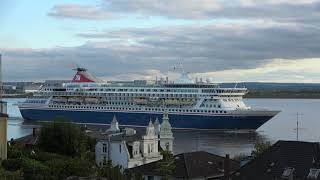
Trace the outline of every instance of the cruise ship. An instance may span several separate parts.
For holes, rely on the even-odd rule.
[[[170,122],[173,128],[180,129],[232,130],[255,130],[271,119],[279,113],[279,111],[263,109],[254,109],[246,105],[243,101],[243,96],[248,92],[247,88],[222,88],[217,84],[200,81],[194,81],[189,78],[187,73],[183,72],[178,80],[174,82],[170,82],[168,78],[157,80],[151,82],[142,80],[138,80],[130,82],[105,82],[93,76],[85,68],[76,68],[76,73],[71,82],[64,83],[60,85],[43,85],[39,89],[33,96],[18,104],[21,114],[26,121],[52,121],[56,119],[61,118],[77,123],[90,124],[110,124],[113,116],[117,116],[119,123],[126,126],[147,126],[150,119],[158,118],[161,123],[162,113],[166,111],[169,113]]]

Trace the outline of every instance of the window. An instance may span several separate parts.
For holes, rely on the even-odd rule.
[[[284,172],[283,170],[282,178],[288,178],[292,176],[293,176],[294,172],[295,172],[295,168],[288,167],[286,168],[285,168]]]
[[[103,153],[107,153],[107,145],[105,144],[103,144]]]
[[[307,177],[309,179],[318,179],[319,178],[320,170],[320,169],[317,169],[311,168]]]

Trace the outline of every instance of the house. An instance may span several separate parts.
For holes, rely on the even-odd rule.
[[[10,141],[10,144],[18,144],[30,149],[34,149],[36,146],[39,140],[40,130],[36,128],[33,128],[32,134],[27,135],[23,137],[15,139]]]
[[[111,160],[113,165],[119,165],[126,169],[127,168],[131,168],[156,161],[160,160],[162,159],[161,150],[165,149],[172,150],[173,140],[173,135],[171,129],[167,112],[165,111],[162,124],[161,125],[157,119],[154,124],[150,119],[149,125],[147,126],[144,134],[138,133],[135,129],[127,128],[120,130],[116,117],[114,116],[113,120],[109,129],[105,132],[100,134],[97,138],[98,140],[95,149],[96,160],[96,164],[100,166],[107,162],[107,161]]]
[[[279,141],[259,156],[248,163],[242,167],[232,175],[232,180],[276,180],[305,180],[320,179],[320,148],[319,143],[306,142],[292,141]]]
[[[202,151],[197,152],[192,152],[179,154],[174,156],[174,172],[171,176],[175,179],[192,180],[199,180],[214,179],[212,180],[224,179],[224,172],[229,172],[228,175],[238,169],[240,165],[238,161],[231,160],[227,157],[223,157],[206,152]],[[159,169],[158,163],[163,160],[151,163],[130,169],[134,173],[142,174],[145,180],[161,180],[164,175]]]

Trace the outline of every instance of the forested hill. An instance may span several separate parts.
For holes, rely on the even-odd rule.
[[[320,99],[320,84],[314,83],[266,83],[250,82],[247,82],[243,83],[238,83],[237,85],[234,83],[224,83],[220,84],[220,87],[227,87],[231,88],[236,87],[244,87],[248,88],[249,92],[245,97],[248,98],[295,98],[316,99]]]
[[[245,87],[249,89],[250,90],[272,90],[291,91],[319,91],[320,89],[320,83],[269,83],[249,82],[240,82],[242,83],[237,83],[237,87]],[[228,87],[232,88],[235,87],[235,83],[222,83],[221,82],[220,87]]]

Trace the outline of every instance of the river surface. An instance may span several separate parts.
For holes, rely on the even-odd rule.
[[[320,100],[316,99],[246,99],[245,103],[250,106],[256,108],[266,108],[276,110],[280,110],[282,112],[262,126],[255,132],[247,132],[227,131],[223,132],[219,131],[174,131],[174,135],[175,139],[174,144],[174,152],[178,153],[202,150],[221,155],[227,154],[231,154],[232,156],[240,154],[249,154],[253,148],[255,143],[260,140],[268,140],[275,143],[278,140],[296,140],[297,136],[296,130],[297,124],[297,113],[299,113],[298,119],[299,123],[299,134],[298,138],[302,141],[309,141],[316,142],[320,141]],[[24,123],[18,108],[14,104],[25,99],[5,99],[8,103],[8,113],[10,117],[8,124],[8,139],[22,137],[32,132],[33,125]]]

